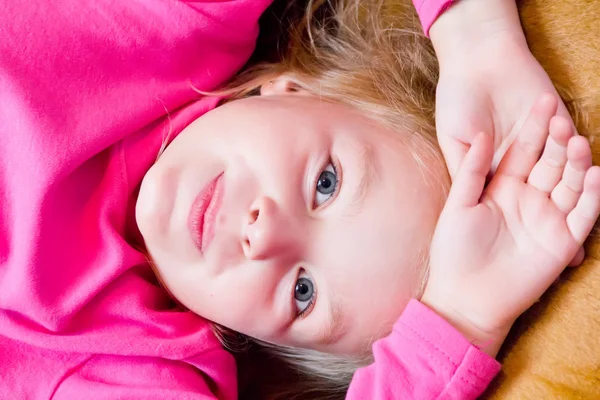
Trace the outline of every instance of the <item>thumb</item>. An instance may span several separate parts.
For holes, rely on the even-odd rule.
[[[452,184],[447,203],[451,207],[473,207],[478,204],[484,189],[487,175],[489,171],[493,157],[493,144],[491,136],[484,133],[478,133],[462,161]]]
[[[490,110],[494,109],[488,96],[482,90],[467,83],[468,91],[464,86],[465,81],[461,83],[459,87],[455,86],[458,82],[454,81],[439,84],[436,96],[436,109],[435,120],[437,137],[439,145],[447,165],[451,179],[455,179],[461,164],[476,136],[481,132],[493,133],[495,128]]]
[[[448,171],[452,180],[454,180],[461,164],[469,149],[469,144],[460,141],[454,138],[446,136],[438,136],[438,141],[447,165]]]

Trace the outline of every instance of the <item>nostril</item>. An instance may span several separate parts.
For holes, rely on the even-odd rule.
[[[246,237],[242,242],[243,251],[246,253],[248,253],[251,247],[250,244],[250,242]]]
[[[250,211],[249,223],[252,224],[256,222],[259,216],[259,210],[257,209]]]

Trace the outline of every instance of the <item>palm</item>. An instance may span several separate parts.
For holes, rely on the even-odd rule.
[[[451,246],[444,246],[442,258],[460,260],[465,273],[460,283],[456,281],[456,287],[474,287],[474,296],[466,301],[488,311],[484,312],[470,311],[477,316],[479,326],[486,326],[491,331],[513,319],[514,310],[529,307],[557,277],[569,260],[565,260],[565,255],[575,254],[577,243],[570,234],[565,222],[565,215],[554,206],[546,194],[513,177],[497,175],[485,192],[479,205],[455,216],[454,221],[443,218],[439,224],[454,228],[445,233],[440,228],[435,234],[454,238]],[[508,296],[507,302],[498,302],[497,298]],[[433,255],[432,264],[443,262]]]
[[[578,248],[578,244],[568,228],[565,215],[545,193],[515,177],[509,176],[497,176],[486,189],[479,208],[474,209],[474,216],[482,229],[478,231],[478,236],[488,232],[488,248],[481,247],[479,252],[484,265],[503,265],[514,274],[512,284],[517,285],[524,281],[523,271],[530,271],[532,275],[530,279],[537,281],[541,287],[547,287],[570,260],[564,257],[574,255]],[[527,270],[514,269],[514,265],[527,264]]]

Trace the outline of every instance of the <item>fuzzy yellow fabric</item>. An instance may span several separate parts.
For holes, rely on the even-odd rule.
[[[587,242],[587,258],[583,265],[567,271],[556,286],[547,293],[538,304],[517,322],[500,355],[503,371],[486,393],[485,399],[503,400],[510,399],[600,399],[600,236],[597,231]],[[600,0],[525,0],[520,2],[521,17],[531,50],[552,78],[575,118],[579,132],[589,138],[592,144],[595,164],[600,164]]]

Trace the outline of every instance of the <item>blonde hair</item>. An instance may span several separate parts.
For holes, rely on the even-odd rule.
[[[261,86],[280,76],[286,76],[302,89],[317,95],[322,99],[348,105],[357,109],[379,123],[397,132],[421,168],[425,180],[436,186],[442,204],[449,188],[449,180],[444,162],[436,140],[434,120],[435,94],[438,73],[436,57],[428,39],[423,34],[411,0],[305,0],[302,16],[295,21],[291,21],[289,29],[276,44],[280,50],[277,62],[258,63],[239,75],[229,86],[216,94],[227,96],[229,101],[259,93]],[[215,332],[225,346],[238,355],[239,368],[258,372],[245,379],[243,370],[240,377],[240,398],[269,398],[343,399],[354,372],[373,361],[370,352],[354,357],[337,356],[310,350],[277,346],[251,339],[216,326]],[[288,11],[298,6],[297,2],[288,7]],[[287,375],[281,373],[285,368]]]

